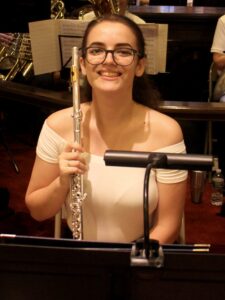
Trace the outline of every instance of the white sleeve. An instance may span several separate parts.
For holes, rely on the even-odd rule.
[[[225,49],[225,15],[221,17],[220,17],[217,23],[217,25],[215,31],[212,45],[211,50],[212,53],[224,53]]]
[[[58,163],[58,157],[59,155],[62,151],[65,146],[66,143],[64,139],[60,136],[52,129],[48,126],[47,122],[45,121],[41,130],[38,141],[36,149],[36,153],[38,157],[39,157],[45,161],[51,163]]]
[[[188,173],[186,170],[182,170],[164,169],[157,169],[155,170],[156,174],[156,178],[158,182],[163,183],[175,183],[183,181],[187,179]],[[186,153],[186,149],[184,141],[181,142],[173,145],[171,145],[158,150],[157,152],[174,153]]]

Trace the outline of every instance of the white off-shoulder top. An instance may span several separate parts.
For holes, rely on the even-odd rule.
[[[83,236],[85,240],[116,242],[131,242],[143,236],[143,189],[145,168],[120,167],[110,166],[106,166],[102,156],[85,153],[85,157],[88,165],[88,171],[84,176],[84,190],[87,196],[83,204]],[[48,126],[47,121],[43,125],[39,138],[36,150],[37,156],[47,162],[57,164],[59,155],[62,151],[66,143],[64,139]],[[182,170],[156,169],[151,171],[149,183],[149,215],[151,221],[158,202],[158,198],[157,181],[163,183],[175,183],[183,181],[187,178],[187,171]],[[180,153],[185,153],[185,145],[183,140],[182,142],[159,149],[155,152]],[[66,215],[68,225],[71,229],[71,222],[70,195],[65,199]]]

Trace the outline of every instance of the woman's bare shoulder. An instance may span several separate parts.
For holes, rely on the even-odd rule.
[[[59,130],[65,127],[68,126],[69,122],[71,124],[72,115],[73,109],[72,111],[72,107],[69,107],[55,112],[48,116],[47,121],[48,126],[55,130],[56,132],[61,131]]]
[[[50,128],[51,128],[56,132],[63,137],[64,137],[72,130],[73,126],[73,107],[69,107],[55,112],[50,115],[47,119],[47,123]],[[84,115],[88,108],[88,105],[85,103],[81,104],[81,110]]]
[[[172,145],[170,144],[175,144],[183,140],[183,135],[181,127],[177,121],[171,117],[155,110],[151,110],[150,114],[150,118],[152,126],[152,130],[155,135],[159,138],[159,136],[165,145],[161,145],[163,146]]]

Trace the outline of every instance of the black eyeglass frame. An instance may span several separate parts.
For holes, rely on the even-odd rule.
[[[123,47],[111,50],[109,50],[99,47],[89,46],[91,47],[81,48],[80,48],[82,55],[87,61],[90,64],[95,65],[99,65],[104,63],[107,57],[108,53],[111,53],[112,55],[113,60],[116,65],[124,66],[128,66],[132,64],[134,60],[136,54],[138,58],[142,58],[145,56],[143,56],[135,49],[128,47]],[[115,51],[122,50],[120,49],[124,49],[131,50],[133,54],[133,58],[131,62],[128,64],[118,64],[116,60],[115,59],[114,55]],[[97,63],[95,64],[90,62],[87,58],[87,50],[90,49],[100,49],[104,51],[105,52],[105,56],[101,63]]]

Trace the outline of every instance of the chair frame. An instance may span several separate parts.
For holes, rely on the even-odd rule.
[[[218,77],[217,69],[215,64],[216,63],[212,62],[209,69],[208,82],[208,102],[212,102],[213,100],[213,93],[215,82],[217,81]],[[207,130],[205,140],[204,153],[207,154],[212,154],[212,140],[213,142],[212,133],[212,122],[210,119],[207,123]]]

